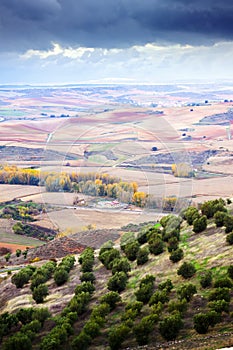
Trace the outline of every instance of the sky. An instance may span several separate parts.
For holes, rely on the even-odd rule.
[[[200,80],[214,81],[221,79],[233,80],[233,0],[228,0],[0,0],[0,84],[24,83],[31,84],[100,83],[157,83],[181,81],[190,82]]]

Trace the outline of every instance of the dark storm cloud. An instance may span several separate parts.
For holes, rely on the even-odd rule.
[[[169,42],[193,44],[206,44],[215,42],[219,40],[233,40],[233,0],[227,0],[141,0],[0,0],[0,36],[1,50],[18,50],[22,52],[30,48],[37,49],[45,49],[50,46],[52,40],[64,46],[121,47],[125,47],[137,44],[144,44],[148,42],[164,43]]]

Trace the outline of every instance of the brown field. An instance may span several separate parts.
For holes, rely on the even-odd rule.
[[[126,181],[138,181],[139,190],[161,197],[173,196],[191,198],[195,201],[200,202],[209,198],[233,196],[232,168],[233,142],[227,138],[226,126],[218,125],[198,125],[199,121],[206,116],[227,112],[232,106],[231,102],[223,102],[225,98],[230,99],[229,94],[224,97],[222,87],[186,85],[185,87],[178,86],[175,95],[162,87],[156,91],[138,86],[116,88],[104,87],[99,93],[98,88],[68,89],[40,90],[30,90],[25,93],[10,91],[7,96],[1,91],[1,99],[9,105],[1,108],[2,112],[8,111],[4,121],[0,123],[0,145],[10,145],[34,148],[38,147],[63,153],[63,156],[50,160],[37,160],[36,154],[31,161],[15,161],[16,165],[23,166],[35,165],[46,171],[89,172],[105,172],[119,177]],[[190,152],[197,151],[217,150],[221,152],[200,165],[198,169],[222,175],[218,177],[210,176],[204,179],[188,179],[176,178],[172,175],[146,170],[142,168],[130,169],[123,165],[154,154],[151,149],[155,145],[158,149],[157,154],[170,154],[177,151],[186,162]],[[70,227],[77,229],[92,223],[99,227],[122,226],[128,222],[142,220],[142,214],[114,213],[89,212],[83,209],[76,212],[68,208],[63,211],[50,213],[48,220],[62,229]],[[4,201],[19,197],[37,202],[68,206],[72,204],[74,195],[63,193],[56,194],[44,193],[44,189],[25,186],[10,186],[0,185],[1,194],[0,200]],[[202,98],[200,105],[189,106],[184,104],[195,102],[197,92]],[[77,159],[69,161],[68,167],[64,155],[69,153],[76,155]],[[209,95],[217,97],[215,101],[204,103]],[[85,159],[84,151],[96,153]],[[69,114],[70,118],[59,118],[61,114]],[[186,141],[181,134],[185,134],[191,138]],[[111,159],[110,150],[116,159]],[[7,164],[7,158],[1,161]],[[133,101],[133,105],[126,102]],[[50,118],[52,114],[57,117]],[[167,164],[154,164],[162,166]]]
[[[27,248],[25,247],[30,247],[28,248],[32,247],[27,245],[13,244],[2,242],[0,242],[0,247],[3,247],[8,248],[13,252],[11,253],[15,253],[17,249],[24,250]]]

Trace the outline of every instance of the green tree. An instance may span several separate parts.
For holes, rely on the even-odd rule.
[[[125,272],[127,274],[130,270],[131,272],[131,266],[128,260],[128,259],[123,257],[123,258],[118,259],[114,259],[113,261],[112,268],[112,274],[116,274],[114,273],[122,271]]]
[[[132,261],[136,260],[138,251],[139,251],[140,246],[138,242],[138,241],[135,240],[135,241],[129,243],[125,245],[124,250],[126,257],[131,261]]]
[[[177,293],[179,296],[180,300],[186,299],[189,302],[194,294],[197,293],[197,290],[195,285],[190,283],[187,283],[182,285],[177,289]]]
[[[184,213],[184,216],[187,221],[189,225],[192,225],[194,220],[199,218],[200,216],[198,209],[195,207],[192,206],[188,207]]]
[[[121,298],[118,292],[112,291],[111,291],[101,297],[100,300],[101,304],[106,303],[109,305],[111,311],[115,308],[117,303],[121,301]]]
[[[155,254],[153,255],[158,255],[162,253],[163,253],[164,249],[164,243],[161,238],[157,237],[158,238],[151,238],[149,241],[149,249],[150,253]]]
[[[226,242],[231,245],[233,245],[233,232],[229,233],[226,237]]]
[[[212,274],[211,270],[209,270],[202,272],[202,273],[200,277],[200,283],[202,287],[203,288],[207,288],[211,286],[212,284]]]
[[[124,340],[126,339],[130,331],[130,328],[124,324],[119,324],[121,325],[113,326],[111,327],[108,334],[108,339],[109,345],[111,350],[115,350],[119,349]]]
[[[20,332],[17,333],[7,339],[3,345],[3,350],[31,350],[32,348],[32,344],[30,339],[27,335]]]
[[[224,221],[226,216],[226,213],[221,211],[217,211],[214,215],[214,222],[215,220],[216,227],[222,227],[224,225]]]
[[[233,279],[233,265],[230,265],[227,270],[227,273],[230,278]]]
[[[110,278],[107,284],[108,289],[111,291],[115,291],[120,292],[124,290],[126,286],[127,282],[127,275],[124,273],[126,272],[120,271],[122,272],[117,272],[111,277]]]
[[[207,217],[204,215],[199,218],[196,218],[193,222],[193,230],[195,233],[199,233],[204,231],[207,227]]]
[[[145,264],[148,261],[149,257],[149,251],[147,247],[142,247],[144,248],[140,248],[137,254],[137,265],[141,265]]]
[[[196,271],[195,267],[192,263],[184,262],[180,267],[177,272],[177,274],[182,276],[182,277],[186,279],[190,278],[194,275]]]
[[[90,281],[88,282],[94,283],[95,279],[96,279],[94,274],[91,272],[84,272],[80,277],[81,282]]]
[[[133,331],[134,334],[136,338],[137,343],[141,346],[142,345],[144,345],[148,343],[148,339],[150,334],[153,330],[155,322],[155,317],[154,317],[150,315],[142,318],[140,322],[134,326]]]
[[[231,298],[229,290],[229,288],[224,287],[222,288],[216,288],[212,290],[211,291],[208,298],[210,302],[211,301],[220,300],[224,300],[228,302],[230,302],[230,298]]]
[[[91,337],[83,331],[81,331],[79,335],[74,338],[72,342],[72,349],[75,350],[84,350],[88,349],[89,346],[91,342]]]
[[[226,276],[224,277],[219,277],[216,281],[215,279],[214,286],[216,288],[221,287],[221,288],[223,287],[230,288],[228,289],[232,288],[233,284],[230,278]]]
[[[63,284],[68,280],[69,276],[68,272],[63,268],[57,267],[59,268],[55,271],[54,276],[55,284],[56,282],[57,286],[59,286]]]
[[[100,333],[100,325],[96,322],[94,320],[91,320],[87,321],[83,328],[83,330],[86,334],[92,338],[93,338],[97,337]]]
[[[171,252],[170,256],[169,257],[170,260],[174,263],[175,263],[181,260],[182,258],[183,260],[184,255],[183,250],[180,248],[177,249]]]
[[[19,249],[17,249],[16,252],[16,257],[19,257],[21,255],[22,251]]]
[[[173,314],[165,317],[164,318],[159,324],[159,329],[160,333],[163,337],[164,338],[169,341],[170,340],[174,340],[177,336],[179,332],[179,331],[183,326],[183,324],[180,313],[178,312],[177,312]]]
[[[233,216],[226,215],[224,219],[225,233],[229,233],[233,231]]]
[[[32,295],[34,300],[37,302],[35,303],[43,303],[44,299],[49,293],[48,294],[48,289],[47,285],[43,284],[38,285],[40,286],[34,288],[33,291]]]

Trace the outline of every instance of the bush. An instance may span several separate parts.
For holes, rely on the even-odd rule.
[[[56,282],[57,286],[59,286],[63,284],[68,280],[69,276],[68,272],[63,268],[57,267],[59,268],[55,271],[54,276],[55,284]]]
[[[221,211],[217,211],[214,215],[214,220],[217,228],[218,227],[222,227],[224,224],[224,220],[226,216],[226,213]]]
[[[37,303],[43,303],[44,299],[49,293],[48,294],[48,289],[47,285],[43,284],[42,284],[37,287],[35,287],[32,294],[33,298],[36,302]]]
[[[188,207],[186,211],[184,213],[184,217],[187,221],[189,225],[192,225],[194,220],[200,217],[200,215],[198,209],[195,207],[191,206],[189,207]]]
[[[198,291],[197,290],[195,285],[190,283],[187,283],[182,285],[177,289],[177,293],[179,296],[180,300],[186,299],[189,302],[194,294]]]
[[[87,321],[83,328],[83,330],[86,334],[92,338],[93,338],[97,337],[100,333],[100,325],[96,322],[92,320],[88,320],[90,321]]]
[[[161,290],[167,290],[165,291],[170,292],[173,288],[174,287],[171,280],[169,279],[165,280],[167,281],[162,282],[158,285],[158,289]]]
[[[233,232],[231,233],[229,233],[226,237],[226,242],[231,245],[233,245]]]
[[[155,322],[155,317],[149,315],[142,318],[140,322],[136,325],[134,326],[133,331],[134,334],[136,338],[137,343],[141,346],[142,345],[144,345],[148,343],[148,339],[150,334],[153,330]]]
[[[119,250],[118,250],[114,248],[110,248],[112,249],[104,250],[103,253],[99,254],[99,259],[107,269],[111,269],[112,267],[113,262],[115,259],[119,259],[121,257],[120,254]]]
[[[229,288],[223,287],[225,288],[216,288],[210,292],[208,299],[209,301],[224,300],[227,302],[230,302],[230,295]]]
[[[168,311],[171,313],[175,311],[177,311],[181,313],[181,314],[185,312],[187,309],[187,300],[185,297],[184,299],[175,301],[176,300],[171,300],[168,305]]]
[[[101,304],[106,303],[109,305],[110,309],[111,312],[114,308],[115,308],[117,303],[121,301],[121,298],[118,292],[117,292],[112,291],[108,293],[101,297],[100,302]]]
[[[19,332],[7,339],[3,345],[3,350],[31,350],[32,348],[32,344],[30,339],[27,335],[20,332]]]
[[[195,315],[193,319],[194,323],[194,329],[200,334],[205,334],[208,332],[209,326],[213,326],[220,321],[221,317],[216,311],[212,310],[206,313],[199,313]]]
[[[233,278],[233,265],[230,265],[227,270],[228,275],[232,280]]]
[[[121,250],[125,251],[125,249],[127,245],[132,243],[135,242],[135,234],[132,232],[125,232],[121,237],[120,244]]]
[[[202,287],[203,288],[207,288],[211,286],[212,284],[212,272],[209,270],[206,271],[201,274],[200,283]]]
[[[154,284],[155,278],[153,275],[147,275],[142,279],[140,283],[139,288],[135,293],[135,294],[137,301],[143,302],[144,304],[148,303],[153,293],[154,288]]]
[[[84,350],[88,349],[89,346],[91,342],[91,337],[83,331],[81,331],[81,333],[73,339],[72,344],[72,349],[75,350]]]
[[[224,212],[226,212],[227,211],[225,207],[224,208],[225,203],[223,199],[219,198],[221,199],[212,200],[205,202],[201,205],[201,209],[202,215],[206,215],[206,216],[208,219],[213,217],[215,213],[219,211]]]
[[[173,314],[165,317],[164,318],[159,324],[159,330],[161,335],[168,341],[173,340],[177,337],[179,330],[183,327],[183,323],[181,319],[181,316],[179,312],[177,312]]]
[[[131,266],[127,258],[121,258],[113,260],[112,267],[112,274],[116,274],[114,273],[122,271],[125,272],[127,275],[127,272],[131,271]]]
[[[91,318],[95,319],[99,317],[103,318],[107,315],[109,314],[110,310],[110,305],[107,303],[101,301],[101,304],[96,306],[92,309]]]
[[[230,278],[228,277],[221,277],[217,279],[214,283],[214,287],[216,288],[221,287],[232,288],[233,284]]]
[[[148,261],[149,257],[149,251],[147,247],[142,247],[144,248],[140,248],[137,254],[137,265],[141,265],[145,264]]]
[[[24,269],[22,269],[22,270],[12,276],[11,281],[17,288],[22,288],[24,285],[25,284],[29,282],[31,275],[29,272]]]
[[[76,286],[75,290],[75,294],[77,295],[82,293],[83,292],[87,292],[92,295],[95,290],[95,288],[93,284],[91,284],[93,283],[89,281],[85,281],[83,282],[79,285]]]
[[[215,300],[217,301],[212,301],[208,303],[209,308],[215,311],[220,314],[223,312],[224,312],[228,313],[229,311],[229,302],[228,302],[224,300]]]
[[[112,291],[115,291],[120,292],[124,290],[126,286],[127,282],[127,276],[124,271],[123,273],[121,270],[121,272],[117,272],[111,277],[110,278],[107,284],[108,289]]]
[[[194,316],[193,320],[194,324],[194,329],[200,334],[205,334],[207,333],[209,328],[209,324],[208,315],[205,313],[199,313],[195,315]]]
[[[115,350],[119,349],[122,343],[127,337],[130,331],[130,328],[127,326],[123,324],[122,324],[115,326],[111,327],[109,332],[108,335],[108,339],[109,345],[111,350]]]
[[[170,252],[177,250],[179,245],[179,239],[178,241],[177,237],[171,237],[170,239],[169,237],[168,243],[168,247],[167,245],[168,251],[168,252],[172,253]]]
[[[182,258],[183,260],[184,255],[183,250],[180,248],[177,249],[171,252],[171,256],[170,254],[169,258],[173,263],[175,263],[181,260]]]
[[[80,277],[81,282],[89,282],[94,283],[95,279],[96,279],[94,274],[91,272],[84,272]]]
[[[207,217],[204,215],[199,218],[196,218],[193,222],[193,230],[195,233],[199,233],[203,231],[207,228]]]
[[[149,249],[150,253],[155,254],[153,255],[158,255],[162,253],[163,253],[164,249],[164,243],[160,237],[159,239],[159,235],[157,238],[151,238],[149,241]]]
[[[149,301],[149,305],[152,306],[150,305],[158,304],[160,302],[163,304],[169,301],[169,298],[166,290],[161,290],[163,291],[156,291],[151,297]]]
[[[195,267],[192,263],[184,262],[180,267],[177,272],[177,274],[182,276],[182,277],[186,279],[190,278],[194,275],[196,271]]]
[[[233,231],[233,216],[226,215],[224,219],[225,233],[229,233]]]
[[[132,261],[136,260],[138,251],[139,251],[140,246],[138,242],[139,241],[134,241],[125,245],[124,250],[125,253],[127,258],[131,261]]]

